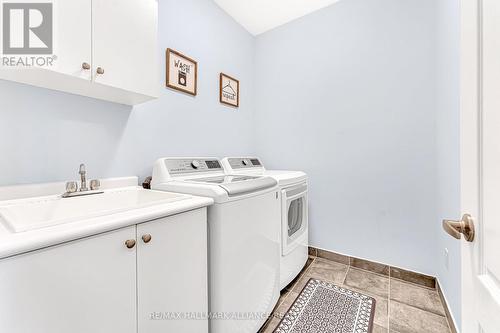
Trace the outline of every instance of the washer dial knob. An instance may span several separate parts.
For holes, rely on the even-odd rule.
[[[195,160],[191,162],[191,166],[195,169],[198,169],[200,166],[200,162],[196,160]]]

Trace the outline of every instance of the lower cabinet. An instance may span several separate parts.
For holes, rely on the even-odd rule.
[[[191,318],[191,312],[208,312],[207,271],[207,242],[206,209],[204,208],[94,236],[0,260],[0,332],[19,333],[103,333],[118,332],[123,333],[208,332],[208,323],[206,319]]]
[[[155,333],[180,332],[201,333],[208,332],[208,321],[206,317],[208,310],[207,253],[207,224],[206,209],[170,217],[167,224],[161,220],[155,221],[137,226],[137,236],[138,240],[137,253],[138,317],[139,333]],[[199,314],[205,316],[200,319]]]

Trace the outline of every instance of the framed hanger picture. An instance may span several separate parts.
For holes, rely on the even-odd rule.
[[[220,73],[220,101],[221,103],[235,107],[239,107],[240,93],[239,80],[232,77],[223,73]]]
[[[197,62],[194,60],[172,49],[168,48],[166,52],[166,83],[167,87],[190,94],[194,96],[197,94]]]

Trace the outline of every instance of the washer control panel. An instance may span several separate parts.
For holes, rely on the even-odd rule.
[[[262,164],[258,158],[247,158],[244,157],[240,158],[229,158],[228,161],[232,169],[237,169],[256,168],[263,168]]]
[[[165,164],[170,174],[178,174],[200,172],[219,172],[223,170],[222,166],[219,160],[215,159],[166,159]]]

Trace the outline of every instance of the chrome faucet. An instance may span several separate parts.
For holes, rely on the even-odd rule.
[[[87,187],[86,168],[85,164],[81,163],[79,169],[79,173],[81,180],[80,190],[78,190],[78,183],[73,181],[67,182],[66,185],[66,192],[61,196],[64,198],[87,195],[98,194],[104,193],[103,191],[99,191],[100,184],[100,180],[91,180],[90,185],[90,189]]]
[[[79,171],[79,172],[81,179],[81,183],[80,192],[83,192],[88,191],[86,180],[86,169],[85,164],[80,164]]]

